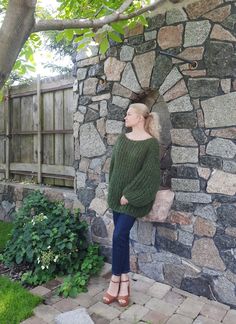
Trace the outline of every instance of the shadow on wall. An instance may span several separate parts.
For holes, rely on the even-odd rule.
[[[141,93],[137,94],[137,96],[131,101],[136,102],[140,102],[146,104],[149,108],[149,110],[158,114],[161,126],[160,143],[160,148],[161,170],[161,186],[166,187],[171,187],[171,168],[172,164],[171,155],[171,130],[172,126],[168,109],[167,105],[162,95],[160,95],[159,91],[154,89],[146,89]]]

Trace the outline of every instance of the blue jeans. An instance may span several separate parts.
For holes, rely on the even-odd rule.
[[[123,273],[127,273],[130,271],[130,267],[129,238],[129,234],[132,227],[135,221],[135,217],[128,215],[124,213],[113,211],[114,230],[113,234],[112,251],[112,274],[118,276]]]

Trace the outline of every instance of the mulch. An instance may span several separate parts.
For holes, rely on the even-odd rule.
[[[21,279],[22,274],[28,270],[28,267],[26,266],[14,266],[13,268],[9,268],[6,266],[1,262],[0,263],[0,275],[4,275],[10,278],[11,280],[16,281],[20,281]]]

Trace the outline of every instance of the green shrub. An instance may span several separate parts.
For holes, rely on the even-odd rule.
[[[100,271],[103,264],[103,259],[99,256],[98,251],[99,248],[98,245],[90,245],[88,249],[88,251],[87,255],[83,261],[81,266],[81,270],[74,275],[70,275],[66,278],[61,286],[58,290],[59,294],[63,294],[64,297],[75,297],[79,294],[78,293],[87,291],[87,287],[88,281],[91,275],[95,275],[96,274]]]
[[[6,222],[0,221],[0,254],[3,251],[7,242],[10,238],[10,235],[13,227],[12,223],[8,223]]]
[[[8,241],[4,254],[4,263],[9,266],[13,266],[15,264],[28,266],[29,270],[22,276],[22,280],[27,283],[34,285],[43,283],[56,276],[74,274],[82,271],[82,267],[86,267],[86,260],[90,259],[89,264],[90,270],[86,273],[89,277],[93,272],[91,266],[98,271],[101,267],[103,262],[102,257],[98,255],[99,252],[98,247],[89,244],[86,238],[87,232],[87,223],[84,221],[80,221],[78,211],[74,216],[70,210],[65,208],[61,202],[50,202],[40,191],[35,191],[26,197],[22,206],[16,214],[11,240]]]

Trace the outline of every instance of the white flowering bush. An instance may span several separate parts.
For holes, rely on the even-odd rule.
[[[84,259],[88,262],[87,256],[90,255],[90,261],[98,272],[103,263],[102,259],[99,255],[99,249],[95,246],[91,251],[91,246],[86,239],[87,227],[87,222],[79,220],[79,213],[72,214],[70,210],[65,208],[61,202],[50,202],[40,191],[35,191],[26,197],[21,208],[17,211],[11,238],[8,242],[5,250],[3,254],[4,263],[8,266],[21,265],[28,266],[29,271],[22,276],[23,281],[34,285],[43,283],[56,276],[74,274],[80,271],[83,266]],[[90,274],[88,272],[88,279]]]

